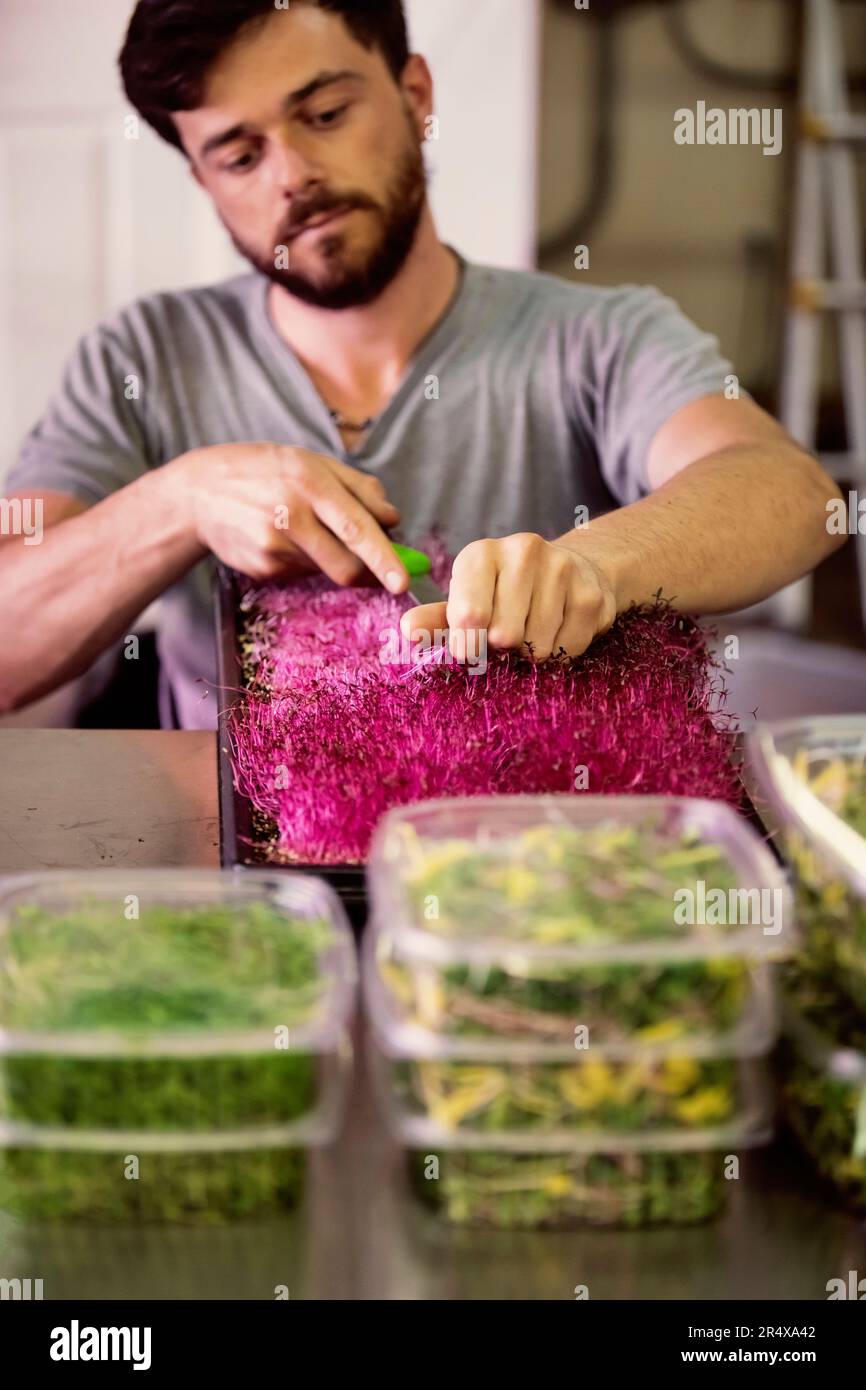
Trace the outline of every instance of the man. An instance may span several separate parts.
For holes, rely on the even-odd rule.
[[[837,490],[819,466],[752,402],[724,390],[733,369],[667,299],[650,289],[598,290],[548,277],[471,266],[438,239],[427,199],[422,148],[434,91],[426,63],[409,49],[400,0],[300,0],[278,9],[271,0],[140,0],[119,59],[127,96],[145,119],[184,156],[253,272],[206,289],[155,295],[133,304],[81,340],[55,401],[27,439],[6,486],[10,495],[42,500],[46,532],[41,546],[9,538],[0,545],[3,630],[0,708],[20,707],[87,668],[157,595],[163,595],[160,655],[182,727],[212,727],[216,714],[201,684],[216,679],[209,599],[213,556],[257,579],[319,569],[340,585],[374,579],[401,593],[409,581],[387,538],[394,528],[416,543],[437,525],[456,556],[447,605],[415,609],[403,620],[407,635],[448,627],[454,656],[465,656],[469,629],[485,629],[491,648],[521,648],[539,660],[560,649],[577,656],[629,605],[662,592],[686,611],[712,613],[748,606],[810,570],[838,543],[826,532],[826,505]]]

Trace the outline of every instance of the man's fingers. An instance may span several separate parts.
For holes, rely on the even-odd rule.
[[[481,541],[471,543],[461,551],[454,562],[450,584],[447,611],[449,628],[467,630],[488,627],[492,616],[494,595],[497,582],[497,563],[495,542]]]
[[[552,649],[554,656],[562,650],[570,657],[575,657],[583,654],[591,644],[595,634],[585,612],[578,608],[570,607],[566,611],[562,624],[554,638]]]
[[[409,577],[382,528],[366,506],[335,478],[324,475],[306,492],[309,502],[316,515],[344,547],[358,557],[385,587],[392,593],[403,593],[408,586]]]
[[[531,568],[519,564],[501,568],[497,578],[492,616],[489,627],[489,642],[495,649],[520,650],[524,641],[533,594],[533,576]]]
[[[480,650],[480,634],[484,633],[484,644],[486,650],[487,633],[494,607],[494,596],[498,579],[497,548],[495,541],[485,540],[471,543],[460,552],[453,565],[447,608],[447,624],[449,632],[449,650],[454,660],[461,664],[467,661],[469,652]]]
[[[561,572],[554,567],[537,576],[533,589],[525,629],[524,640],[528,643],[534,661],[544,661],[556,650],[555,642],[565,617],[569,594],[567,574],[564,567]]]
[[[358,583],[365,571],[364,563],[340,542],[327,527],[323,525],[312,511],[305,508],[297,511],[293,531],[294,540],[315,567],[339,585],[346,586]]]
[[[332,470],[337,478],[376,518],[382,525],[390,527],[397,525],[400,519],[400,512],[387,497],[383,484],[376,478],[337,460],[331,460]]]
[[[560,626],[554,638],[552,650],[555,655],[561,648],[571,657],[582,655],[601,631],[606,631],[615,616],[615,602],[611,596],[606,609],[604,594],[600,586],[593,585],[592,581],[580,579],[575,581],[573,574],[569,588],[564,615]]]
[[[447,606],[445,602],[440,602],[418,606],[407,611],[400,619],[401,633],[410,640],[415,640],[429,634],[431,639],[436,632],[443,632],[447,625]]]

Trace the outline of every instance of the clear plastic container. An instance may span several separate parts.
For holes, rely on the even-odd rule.
[[[659,1222],[686,1223],[710,1218],[720,1208],[738,1149],[769,1139],[771,1104],[764,1063],[756,1059],[690,1055],[684,1044],[660,1053],[637,1047],[615,1056],[593,1047],[560,1061],[543,1041],[526,1041],[518,1058],[514,1042],[501,1044],[498,1057],[490,1040],[462,1039],[426,1032],[420,1050],[412,1050],[381,986],[372,946],[368,941],[364,956],[365,995],[371,1027],[371,1073],[388,1128],[407,1152],[413,1182],[420,1196],[439,1207],[448,1220],[463,1224],[514,1227],[592,1224],[638,1226]]]
[[[302,1193],[305,1149],[331,1140],[339,1125],[351,1055],[349,1031],[356,989],[355,950],[340,904],[324,883],[299,875],[207,871],[114,871],[25,874],[0,880],[0,1205],[26,1219],[113,1221],[218,1222],[294,1204]]]
[[[765,817],[780,834],[782,846],[792,866],[798,914],[811,967],[832,976],[843,993],[866,1010],[866,715],[791,720],[757,726],[748,739],[748,755]]]
[[[724,804],[687,798],[584,795],[459,799],[394,810],[383,818],[373,844],[369,870],[371,905],[380,969],[394,1009],[406,1031],[418,1028],[500,1043],[543,1041],[568,1056],[582,1030],[596,1046],[655,1047],[686,1041],[690,1048],[758,1055],[770,1046],[777,1030],[770,962],[791,952],[796,945],[787,886],[775,859],[743,817]]]
[[[561,1229],[585,1224],[636,1227],[657,1224],[689,1224],[713,1218],[723,1207],[728,1181],[737,1177],[740,1150],[768,1141],[771,1135],[769,1094],[762,1062],[692,1062],[686,1057],[643,1062],[636,1086],[633,1065],[587,1061],[582,1064],[484,1065],[387,1057],[374,1039],[370,1049],[376,1088],[389,1130],[405,1150],[415,1192],[454,1224],[508,1228],[546,1227]],[[575,1121],[582,1117],[573,1102],[562,1107],[562,1094],[589,1093],[603,1079],[607,1086],[627,1084],[639,1100],[649,1097],[659,1082],[690,1083],[687,1099],[725,1113],[726,1118],[704,1123],[675,1116],[672,1127],[652,1126],[628,1128],[624,1107],[619,1107],[618,1130]],[[419,1077],[427,1070],[426,1086],[434,1082],[441,1096],[459,1101],[470,1096],[488,1106],[483,1119],[465,1109],[447,1114],[429,1104]],[[533,1108],[553,1094],[559,1109],[554,1129]],[[504,1091],[511,1103],[495,1114]],[[691,1085],[692,1065],[702,1085]]]
[[[410,1182],[417,1197],[452,1225],[506,1230],[539,1229],[562,1231],[587,1226],[637,1230],[655,1226],[688,1226],[710,1221],[723,1212],[731,1174],[731,1153],[710,1146],[684,1151],[659,1150],[647,1147],[641,1151],[622,1151],[614,1137],[607,1147],[594,1152],[518,1153],[488,1148],[480,1151],[429,1145],[407,1151]]]
[[[866,1019],[850,1005],[841,1004],[835,989],[817,977],[802,976],[787,988],[784,1004],[784,1029],[777,1056],[777,1077],[785,1118],[820,1175],[850,1209],[866,1214]]]

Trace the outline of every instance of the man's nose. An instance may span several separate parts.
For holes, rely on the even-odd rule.
[[[277,139],[274,143],[272,154],[272,166],[275,185],[281,193],[291,197],[296,196],[321,178],[321,172],[298,144],[284,137]]]

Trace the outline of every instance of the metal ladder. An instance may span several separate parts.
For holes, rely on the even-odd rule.
[[[794,211],[790,296],[786,325],[779,417],[794,438],[811,452],[816,444],[824,322],[827,314],[837,317],[841,384],[849,451],[822,457],[821,463],[836,480],[845,479],[866,498],[866,280],[863,267],[863,245],[857,186],[856,147],[866,145],[866,117],[850,112],[839,0],[806,0],[800,100],[801,123]],[[804,628],[811,610],[812,582],[808,577],[785,589],[771,601],[773,616],[787,628]],[[866,535],[856,535],[861,616],[866,626]]]

